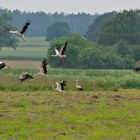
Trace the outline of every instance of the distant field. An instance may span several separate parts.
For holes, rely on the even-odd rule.
[[[20,42],[19,43],[19,47],[46,47],[50,44],[49,43],[45,41],[45,37],[25,37],[26,42],[25,42],[21,40],[19,40]]]
[[[26,39],[26,42],[25,42],[21,40],[20,39],[19,45],[20,46],[15,49],[6,47],[3,47],[1,51],[0,52],[0,59],[9,60],[40,60],[45,57],[47,56],[47,52],[49,44],[47,43],[49,42],[45,42],[44,37],[29,37],[24,39]]]

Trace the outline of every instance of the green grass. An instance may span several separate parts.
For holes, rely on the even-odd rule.
[[[45,41],[45,37],[25,37],[26,42],[25,40],[25,42],[21,40],[19,40],[19,47],[46,47],[50,44],[49,43]]]
[[[20,40],[19,45],[20,46],[15,49],[7,47],[3,47],[0,52],[0,59],[9,60],[41,60],[42,58],[47,56],[47,52],[49,44],[48,43],[47,41],[46,43],[43,37],[29,37],[24,39],[26,39],[26,42]]]
[[[16,69],[14,66],[9,69],[4,69],[0,71],[0,140],[83,140],[139,140],[140,138],[140,89],[140,76],[132,71],[130,70],[84,70],[56,69],[48,68],[48,77],[46,78],[35,75],[39,71],[33,65],[32,60],[26,68],[21,68],[24,62],[20,61],[15,64],[17,67]],[[62,79],[67,81],[67,85],[63,94],[58,93],[52,90],[52,86],[57,81]],[[26,82],[20,83],[17,78],[24,70],[34,75],[34,79],[32,82]],[[75,80],[78,79],[84,90],[79,92],[75,88]],[[29,66],[32,64],[32,68]]]
[[[64,94],[58,94],[52,91],[46,92],[0,92],[1,99],[0,100],[0,140],[9,140],[13,139],[22,140],[58,140],[56,139],[65,140],[82,140],[80,139],[89,140],[139,140],[140,136],[139,130],[140,128],[140,105],[139,98],[140,100],[139,90],[122,90],[116,93],[108,91],[106,92],[101,91],[91,92],[86,92],[81,93],[75,92],[68,92]]]
[[[67,85],[66,90],[71,91],[76,91],[75,86],[75,81],[78,79],[84,90],[89,91],[107,90],[114,91],[118,91],[121,89],[140,89],[140,75],[130,70],[82,70],[62,69],[56,69],[48,68],[48,75],[46,78],[36,75],[38,72],[38,67],[37,67],[33,69],[33,65],[32,64],[32,68],[25,68],[27,69],[20,68],[16,68],[4,69],[0,71],[0,77],[1,75],[0,82],[0,90],[24,91],[38,91],[44,91],[44,90],[48,91],[52,90],[52,85],[54,85],[56,81],[61,80],[65,80],[67,81]],[[26,71],[30,73],[34,76],[34,80],[30,83],[26,82],[25,83],[21,83],[17,80],[20,74]],[[21,65],[17,65],[17,67],[20,66]],[[22,62],[20,62],[21,64],[22,66]]]

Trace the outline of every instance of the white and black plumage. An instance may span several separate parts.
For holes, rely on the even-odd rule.
[[[27,22],[21,27],[17,30],[15,31],[9,31],[10,33],[15,34],[20,37],[25,41],[24,38],[24,34],[31,22],[29,21],[31,20],[27,20]]]
[[[55,52],[56,54],[55,55],[51,55],[51,56],[56,57],[60,57],[63,63],[63,58],[67,56],[63,54],[65,53],[68,43],[69,42],[65,42],[64,46],[57,45],[55,48]]]
[[[82,91],[83,89],[81,86],[81,84],[80,86],[78,80],[76,80],[76,89]]]
[[[4,62],[0,62],[0,70],[4,68],[5,66],[6,68],[6,64]]]
[[[137,62],[134,69],[135,72],[139,72],[140,70],[140,62]]]
[[[45,57],[41,63],[40,67],[39,68],[39,73],[38,74],[43,76],[46,75],[47,75],[47,66],[48,64],[46,59]]]
[[[33,78],[28,72],[24,72],[18,79],[21,81],[19,82],[28,81],[32,81],[33,79]]]
[[[134,69],[135,72],[139,72],[140,71],[140,67],[138,67]]]
[[[62,92],[64,92],[64,86],[66,86],[66,81],[59,81],[61,82],[56,82],[56,87],[57,88],[53,89],[61,93]]]
[[[0,70],[6,67],[8,68],[10,67],[5,64],[7,63],[1,62],[0,62]]]

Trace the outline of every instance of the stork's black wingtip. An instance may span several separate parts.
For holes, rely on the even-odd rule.
[[[66,41],[65,44],[66,46],[68,43],[68,41]]]
[[[31,23],[31,19],[27,19],[27,23],[30,24]]]

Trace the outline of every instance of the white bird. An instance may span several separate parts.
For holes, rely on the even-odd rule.
[[[80,86],[78,80],[76,80],[76,89],[82,91],[83,89],[81,86],[81,84]]]
[[[23,41],[25,41],[24,38],[24,34],[31,22],[29,21],[31,20],[27,20],[27,22],[17,30],[15,31],[9,31],[10,33],[15,34],[20,37],[21,37]]]
[[[61,82],[56,82],[56,87],[57,88],[53,89],[61,93],[62,92],[64,92],[64,86],[66,86],[66,81],[59,81]]]
[[[40,65],[39,69],[39,73],[38,74],[43,76],[46,75],[47,75],[47,66],[48,64],[46,58],[44,58]]]
[[[6,67],[8,68],[10,67],[5,64],[7,63],[1,62],[0,62],[0,70]]]
[[[33,78],[28,72],[24,72],[18,79],[21,81],[19,82],[28,81],[32,81],[33,79]]]
[[[68,43],[67,41],[64,45],[64,46],[61,47],[60,45],[56,46],[55,51],[56,54],[55,55],[51,55],[51,56],[56,57],[60,57],[63,63],[64,59],[63,61],[64,57],[66,57],[66,55],[64,55],[64,53],[66,50],[66,48]]]
[[[39,71],[38,75],[40,75],[44,76],[45,75],[43,69],[41,65],[39,68]]]

